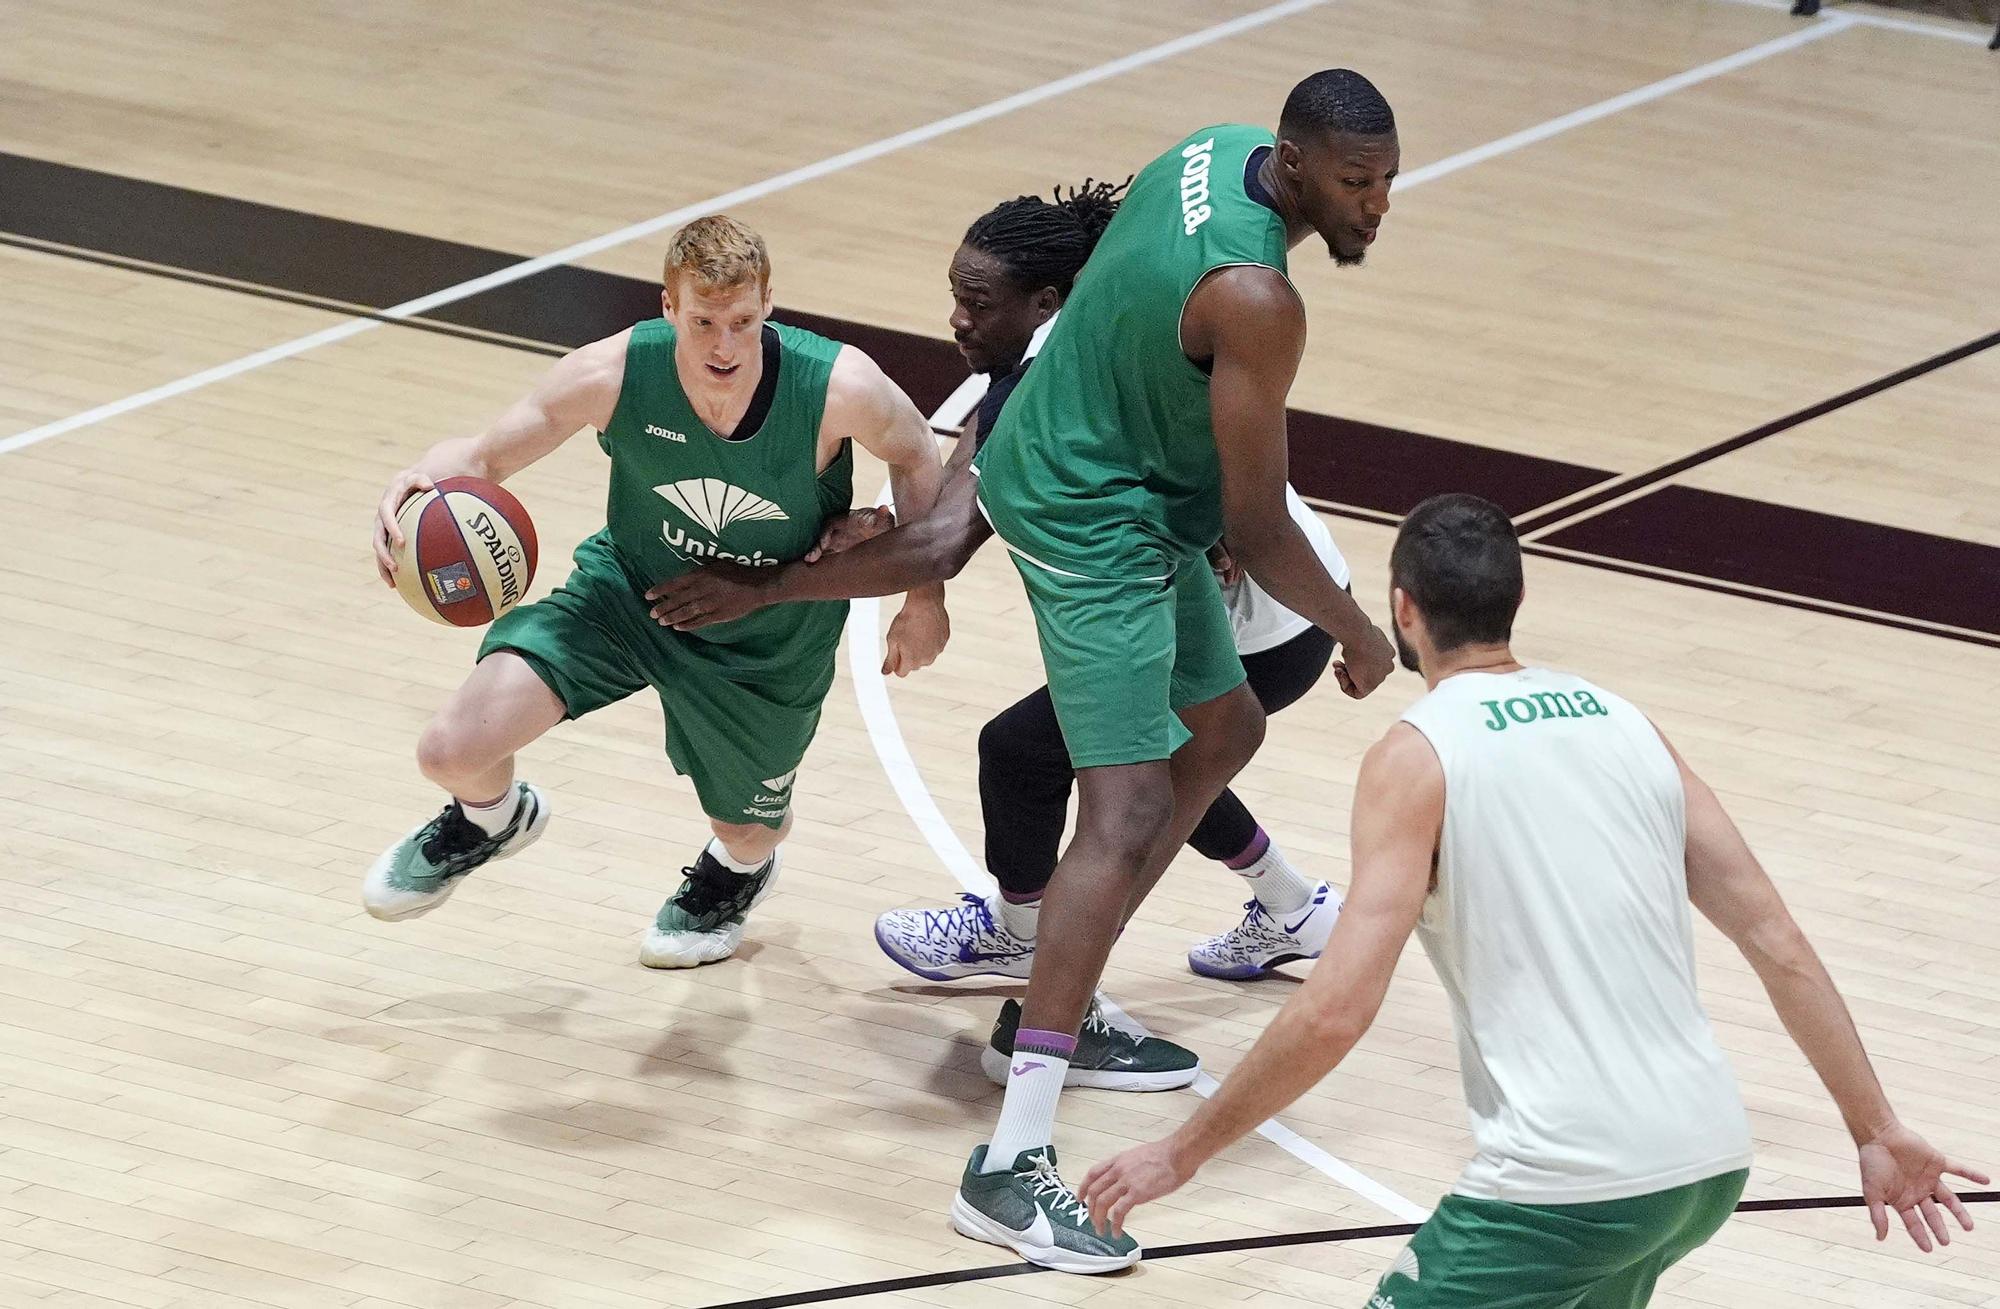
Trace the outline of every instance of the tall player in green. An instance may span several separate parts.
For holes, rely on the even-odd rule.
[[[1335,674],[1350,696],[1367,695],[1392,670],[1391,644],[1332,579],[1286,510],[1286,398],[1305,344],[1304,308],[1286,273],[1288,250],[1317,233],[1338,263],[1360,263],[1386,210],[1400,155],[1391,109],[1360,74],[1334,69],[1305,79],[1287,98],[1277,132],[1230,124],[1196,131],[1141,172],[1083,271],[1054,329],[974,464],[978,486],[954,479],[932,517],[816,563],[764,570],[708,568],[648,592],[662,621],[690,628],[779,600],[886,593],[957,571],[991,526],[1011,550],[1034,609],[1051,691],[1078,777],[1077,828],[1043,900],[1039,940],[998,1129],[968,1162],[952,1212],[958,1230],[1063,1270],[1096,1273],[1130,1265],[1140,1253],[1130,1236],[1100,1236],[1055,1169],[1054,1112],[1078,1029],[1116,934],[1215,797],[1262,742],[1263,714],[1247,686],[1206,550],[1224,536],[1237,563],[1281,604],[1333,634],[1344,648]]]
[[[574,572],[556,593],[506,614],[490,627],[474,670],[426,728],[417,747],[420,769],[452,796],[445,808],[385,852],[366,876],[363,902],[376,918],[405,919],[434,909],[473,868],[517,852],[541,835],[550,808],[542,791],[514,777],[513,754],[555,726],[652,686],[665,706],[667,752],[677,771],[690,775],[714,833],[646,934],[640,961],[652,967],[685,967],[726,958],[738,947],[748,910],[773,888],[790,819],[793,782],[831,685],[846,605],[838,600],[783,605],[692,636],[653,623],[641,594],[650,583],[726,559],[766,572],[811,550],[826,520],[849,509],[853,440],[888,463],[896,501],[920,517],[934,505],[942,473],[927,425],[904,393],[862,352],[797,328],[770,324],[769,259],[761,238],[721,215],[692,222],[673,237],[665,262],[664,315],[573,352],[479,437],[441,441],[391,482],[381,502],[375,547],[379,572],[393,584],[396,511],[408,496],[454,474],[503,480],[590,426],[611,460],[607,526],[577,547]],[[917,589],[890,630],[887,670],[905,674],[934,660],[948,633],[939,586]]]

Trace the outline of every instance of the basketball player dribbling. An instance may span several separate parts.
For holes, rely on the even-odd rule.
[[[641,595],[648,584],[722,558],[764,569],[803,557],[851,501],[852,440],[888,463],[897,503],[918,519],[935,503],[942,472],[928,426],[904,393],[862,352],[797,328],[770,323],[770,260],[760,237],[726,215],[696,219],[673,236],[664,264],[663,316],[574,351],[480,436],[442,441],[392,480],[380,503],[374,548],[381,577],[393,585],[396,511],[408,497],[451,475],[503,480],[591,426],[611,461],[607,525],[577,547],[574,572],[554,594],[511,611],[490,626],[471,674],[426,727],[417,748],[420,769],[451,796],[443,810],[387,850],[366,875],[364,904],[378,919],[404,919],[435,909],[474,868],[518,852],[542,834],[550,809],[541,790],[515,778],[514,754],[563,720],[580,717],[651,685],[665,708],[667,753],[676,770],[690,776],[714,834],[645,934],[640,961],[651,967],[685,967],[724,959],[737,949],[749,909],[773,888],[791,821],[793,783],[832,683],[845,603],[788,604],[692,635],[655,624]],[[903,674],[931,663],[949,634],[938,586],[915,591],[889,631],[887,670]]]
[[[1921,1250],[1950,1241],[1946,1217],[1973,1226],[1944,1173],[1985,1184],[1987,1176],[1946,1158],[1896,1118],[1833,981],[1718,800],[1639,709],[1579,676],[1520,665],[1510,651],[1512,624],[1524,591],[1515,529],[1497,506],[1467,494],[1428,499],[1402,523],[1391,557],[1391,607],[1401,659],[1430,689],[1365,756],[1354,795],[1350,893],[1324,958],[1219,1091],[1175,1133],[1095,1167],[1079,1190],[1099,1225],[1117,1232],[1134,1206],[1172,1192],[1217,1152],[1296,1099],[1337,1065],[1372,1023],[1408,935],[1417,932],[1449,996],[1477,1154],[1381,1281],[1371,1309],[1639,1309],[1663,1271],[1711,1238],[1734,1210],[1753,1156],[1744,1105],[1696,993],[1690,901],[1740,949],[1837,1105],[1858,1152],[1861,1186],[1880,1240],[1894,1209]]]
[[[1129,1266],[1141,1256],[1133,1237],[1100,1233],[1058,1172],[1053,1133],[1059,1096],[1112,942],[1206,811],[1263,741],[1263,710],[1248,686],[1207,551],[1225,537],[1237,564],[1276,600],[1341,642],[1335,677],[1352,697],[1369,695],[1393,668],[1392,646],[1324,567],[1286,506],[1286,399],[1305,346],[1305,309],[1286,273],[1288,251],[1316,233],[1340,264],[1361,263],[1384,215],[1400,157],[1392,112],[1376,87],[1349,69],[1309,76],[1288,95],[1277,130],[1223,124],[1189,135],[1140,172],[1078,280],[1063,313],[975,459],[976,489],[959,477],[946,484],[932,530],[904,526],[813,564],[765,570],[709,567],[649,589],[660,622],[692,628],[779,600],[884,594],[955,573],[979,542],[979,514],[1009,548],[1034,612],[1051,694],[1077,776],[1077,824],[1048,887],[999,1122],[965,1166],[951,1216],[959,1232],[1060,1270],[1095,1274]]]

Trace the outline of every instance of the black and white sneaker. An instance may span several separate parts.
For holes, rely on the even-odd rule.
[[[380,856],[369,871],[364,882],[363,899],[369,915],[391,922],[418,916],[431,911],[449,897],[462,877],[488,862],[513,855],[539,839],[550,814],[542,792],[526,782],[516,782],[519,800],[514,820],[499,833],[491,836],[466,816],[456,799]]]

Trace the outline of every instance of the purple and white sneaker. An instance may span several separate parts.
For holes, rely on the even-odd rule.
[[[1317,959],[1324,949],[1340,910],[1343,898],[1323,881],[1317,884],[1306,906],[1290,914],[1274,915],[1254,898],[1245,904],[1246,914],[1237,926],[1192,948],[1187,956],[1190,969],[1201,976],[1230,980],[1246,980],[1260,977],[1284,963]]]
[[[899,909],[878,916],[874,936],[885,953],[905,969],[928,980],[943,981],[975,976],[994,976],[1025,979],[1031,972],[1035,943],[1012,935],[998,914],[997,893],[992,897],[963,894],[960,905],[938,909]]]

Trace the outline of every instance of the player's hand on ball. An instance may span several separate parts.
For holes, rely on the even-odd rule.
[[[390,587],[395,587],[395,552],[405,543],[397,521],[398,511],[412,495],[433,490],[433,481],[415,470],[404,470],[392,478],[379,504],[372,545],[379,577]]]
[[[886,655],[881,672],[903,677],[932,664],[948,642],[950,634],[949,616],[942,602],[919,599],[908,600],[889,627],[886,640]]]
[[[756,567],[714,560],[688,573],[650,588],[644,598],[654,603],[650,614],[661,625],[685,631],[698,629],[743,617],[774,602],[769,593],[777,569]]]
[[[1393,672],[1396,657],[1393,645],[1379,627],[1371,626],[1366,636],[1359,643],[1343,644],[1340,658],[1333,665],[1336,678],[1343,692],[1355,699],[1365,698]]]
[[[1965,1230],[1972,1230],[1973,1221],[1944,1176],[1949,1173],[1985,1186],[1991,1179],[1974,1168],[1951,1162],[1917,1133],[1898,1122],[1858,1148],[1863,1190],[1878,1241],[1886,1238],[1890,1228],[1888,1211],[1896,1211],[1915,1245],[1926,1253],[1934,1246],[1951,1244],[1946,1212]]]
[[[1076,1193],[1089,1212],[1093,1227],[1101,1234],[1122,1235],[1125,1218],[1135,1206],[1160,1198],[1178,1189],[1193,1175],[1176,1164],[1171,1136],[1132,1148],[1107,1161],[1100,1162],[1090,1170]]]
[[[895,511],[886,505],[857,509],[827,522],[816,545],[803,558],[810,564],[825,555],[841,552],[896,527]]]

